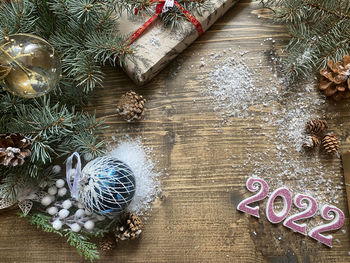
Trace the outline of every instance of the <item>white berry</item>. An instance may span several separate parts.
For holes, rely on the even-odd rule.
[[[85,153],[87,154],[83,154],[85,155],[83,156],[85,161],[87,161],[87,162],[92,160],[93,159],[93,155],[90,153]]]
[[[75,223],[70,226],[70,227],[73,232],[79,232],[81,230],[81,226],[79,224]]]
[[[50,195],[46,195],[48,196],[43,197],[41,201],[41,203],[43,206],[47,206],[51,204],[52,202],[51,196]]]
[[[91,212],[86,209],[85,210],[85,214],[89,216],[92,215],[92,212]]]
[[[51,202],[54,202],[56,198],[55,197],[54,195],[49,195],[50,199],[51,197]]]
[[[66,200],[62,203],[62,207],[65,209],[70,209],[72,206],[72,202],[70,200]]]
[[[75,212],[75,216],[79,218],[83,217],[85,214],[85,213],[84,209],[79,209]]]
[[[51,195],[56,195],[57,191],[57,187],[55,186],[53,186],[48,189],[48,193]]]
[[[47,209],[48,214],[53,215],[54,215],[58,212],[58,208],[56,207],[51,207]]]
[[[53,228],[56,230],[60,230],[62,227],[62,222],[59,220],[55,220],[52,224]]]
[[[106,218],[105,217],[101,215],[97,215],[96,217],[98,221],[102,221]]]
[[[92,230],[94,227],[94,222],[90,220],[89,220],[85,222],[84,227],[84,228],[88,230]]]
[[[85,207],[80,203],[77,204],[78,208],[83,209]]]
[[[62,197],[66,195],[67,193],[67,189],[66,188],[62,188],[58,190],[58,196]]]
[[[58,216],[62,219],[66,218],[67,216],[68,218],[69,212],[67,209],[61,209],[58,214],[60,215]]]
[[[59,174],[61,171],[61,167],[58,165],[56,165],[52,167],[52,172],[55,174]]]
[[[56,184],[57,189],[58,188],[60,188],[64,187],[65,183],[66,182],[62,179],[58,179],[55,184]]]

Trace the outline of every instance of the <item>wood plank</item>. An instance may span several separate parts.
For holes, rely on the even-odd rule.
[[[201,68],[201,58],[213,53],[221,53],[225,50],[250,51],[244,56],[250,67],[261,72],[261,86],[275,73],[269,70],[268,57],[265,51],[274,49],[271,43],[263,41],[271,36],[276,42],[275,47],[278,51],[287,43],[288,35],[282,26],[274,24],[268,19],[268,10],[259,9],[258,1],[241,1],[149,84],[138,89],[120,69],[107,67],[104,87],[96,89],[88,106],[89,110],[96,110],[99,117],[105,117],[109,128],[104,132],[107,138],[114,136],[119,139],[127,134],[134,138],[140,138],[145,145],[153,148],[153,158],[159,170],[170,175],[162,177],[163,196],[154,207],[141,238],[135,241],[120,243],[113,252],[103,254],[98,262],[256,262],[276,262],[349,262],[349,233],[336,232],[333,237],[339,240],[331,250],[311,239],[291,232],[281,225],[275,226],[268,222],[264,216],[259,220],[235,211],[235,207],[242,198],[249,196],[244,187],[246,176],[254,170],[253,164],[247,162],[247,153],[263,153],[274,147],[266,139],[266,134],[276,136],[276,127],[267,124],[262,120],[271,113],[271,108],[261,108],[258,104],[248,110],[255,115],[252,119],[232,118],[232,124],[223,125],[219,112],[213,112],[211,99],[204,92],[205,84],[196,78],[213,70],[218,61]],[[17,218],[14,211],[0,214],[2,229],[0,233],[0,262],[84,262],[62,238],[37,231],[24,220]],[[118,97],[132,89],[142,94],[148,99],[146,120],[136,124],[127,124],[115,116]],[[347,104],[334,105],[330,103],[327,109],[335,114],[329,123],[341,137],[343,149],[349,149],[350,112]],[[340,189],[340,207],[347,215],[345,230],[350,229],[344,189]],[[324,166],[334,167],[336,160],[325,159]],[[335,181],[342,181],[341,170],[337,168]],[[264,61],[262,69],[256,64],[260,59]],[[266,207],[264,201],[260,207]],[[314,165],[310,160],[310,168]]]

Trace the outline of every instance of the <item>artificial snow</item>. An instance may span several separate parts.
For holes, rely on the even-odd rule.
[[[311,195],[321,204],[327,203],[332,204],[338,204],[344,188],[342,180],[340,159],[336,156],[332,159],[327,158],[316,150],[311,154],[304,151],[302,147],[306,136],[305,129],[306,122],[315,118],[319,118],[328,120],[337,116],[337,113],[329,112],[326,99],[313,85],[307,84],[291,88],[286,85],[283,78],[277,77],[281,59],[272,51],[254,54],[250,60],[245,58],[247,52],[238,50],[211,54],[200,61],[206,65],[216,65],[212,67],[206,66],[201,68],[203,73],[199,78],[205,88],[204,95],[208,97],[211,106],[219,115],[222,125],[233,125],[238,122],[244,121],[248,126],[245,130],[248,146],[261,142],[263,136],[265,148],[261,150],[254,150],[249,146],[245,151],[246,157],[244,162],[239,166],[232,166],[233,169],[248,169],[246,177],[242,181],[243,188],[248,177],[255,176],[265,179],[268,183],[272,191],[282,186],[288,187],[294,193],[305,193]],[[271,38],[264,41],[274,42]],[[270,61],[266,62],[266,54]],[[220,130],[220,126],[215,128]]]
[[[145,215],[151,208],[151,204],[160,193],[160,183],[158,178],[161,174],[155,171],[155,165],[150,157],[151,149],[143,146],[140,140],[125,139],[125,140],[120,142],[116,147],[111,147],[110,151],[108,155],[116,158],[126,163],[134,173],[136,184],[136,191],[133,200],[128,207],[128,211],[140,215]]]

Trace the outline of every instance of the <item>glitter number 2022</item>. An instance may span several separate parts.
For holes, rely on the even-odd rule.
[[[301,224],[296,223],[295,221],[313,217],[317,212],[318,208],[316,200],[312,197],[308,195],[298,194],[295,196],[293,204],[299,209],[305,209],[303,211],[287,217],[291,209],[292,203],[292,195],[289,189],[285,187],[280,187],[271,194],[267,202],[266,209],[266,216],[269,221],[274,224],[282,222],[284,226],[291,229],[295,232],[305,235],[307,235],[331,248],[332,246],[332,235],[324,235],[320,232],[330,231],[339,229],[344,225],[345,217],[343,212],[335,206],[327,205],[322,206],[320,210],[322,218],[326,220],[332,220],[332,222],[318,226],[307,232],[305,223]],[[247,180],[246,185],[247,189],[251,192],[255,192],[260,191],[256,194],[243,200],[238,204],[237,209],[238,210],[259,218],[259,206],[251,207],[253,206],[247,206],[252,203],[260,201],[268,197],[269,187],[265,180],[251,177]],[[274,202],[277,197],[281,197],[283,201],[283,209],[277,213],[274,209]]]

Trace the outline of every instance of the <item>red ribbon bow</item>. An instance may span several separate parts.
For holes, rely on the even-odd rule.
[[[134,33],[126,39],[124,43],[127,43],[128,46],[132,44],[148,27],[162,12],[164,4],[165,4],[166,0],[158,0],[158,4],[156,6],[156,13]],[[203,33],[203,31],[201,23],[188,11],[176,1],[174,1],[174,4],[186,17],[196,28],[198,32],[199,36]],[[157,0],[151,0],[150,3],[152,3]],[[138,11],[139,10],[135,10],[136,15]]]

